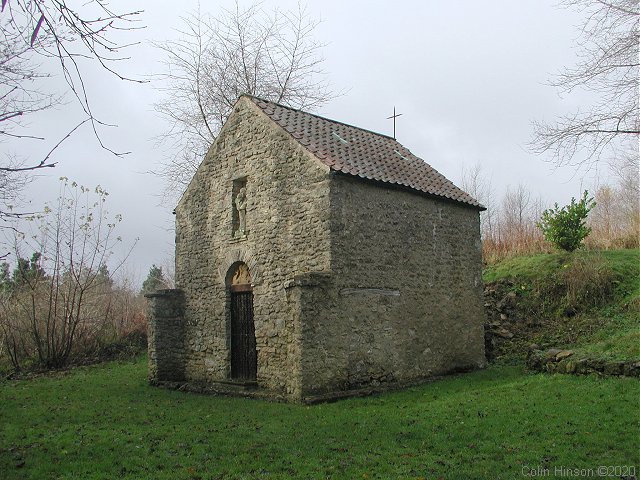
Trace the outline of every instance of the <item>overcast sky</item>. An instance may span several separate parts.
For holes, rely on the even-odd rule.
[[[544,84],[563,67],[576,62],[575,42],[581,17],[579,13],[558,8],[554,2],[542,0],[390,1],[362,1],[326,0],[308,2],[311,16],[322,21],[315,33],[324,44],[324,68],[335,91],[345,91],[316,113],[381,133],[392,134],[391,116],[394,106],[402,114],[397,123],[397,140],[459,185],[462,169],[480,163],[499,197],[507,187],[524,183],[535,197],[539,195],[549,203],[567,201],[595,183],[595,172],[576,175],[574,169],[553,169],[545,158],[528,152],[526,145],[532,134],[531,120],[552,120],[557,114],[573,110],[589,99],[586,95],[561,98],[555,89]],[[129,262],[128,273],[141,281],[152,263],[163,264],[171,260],[173,249],[173,204],[161,204],[162,181],[147,172],[154,169],[165,153],[155,142],[168,125],[154,112],[153,104],[160,96],[153,83],[139,84],[118,81],[102,72],[88,72],[86,78],[95,113],[103,120],[119,125],[103,134],[110,147],[133,153],[119,159],[100,148],[88,128],[71,138],[56,154],[57,167],[41,174],[25,194],[35,209],[57,197],[60,175],[91,187],[99,184],[109,191],[109,210],[124,214],[120,232],[126,243],[140,238]],[[129,37],[143,42],[129,50],[132,60],[120,69],[141,79],[161,72],[161,54],[149,42],[170,39],[181,25],[180,18],[198,5],[195,1],[171,2],[167,0],[141,1],[111,1],[114,10],[143,9],[141,19],[146,28]],[[38,117],[36,125],[56,138],[71,124],[65,122],[76,107],[72,104]],[[203,1],[201,8],[214,13],[234,6],[234,1]],[[263,2],[263,9],[296,9],[297,1]],[[22,144],[18,147],[24,154],[37,156],[47,147]]]

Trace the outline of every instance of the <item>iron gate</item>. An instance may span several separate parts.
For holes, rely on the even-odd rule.
[[[257,358],[255,332],[253,314],[253,293],[250,291],[232,291],[231,296],[231,375],[232,379],[251,381],[255,381],[257,373]]]

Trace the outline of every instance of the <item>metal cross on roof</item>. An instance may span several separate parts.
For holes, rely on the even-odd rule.
[[[398,114],[396,114],[396,109],[394,105],[393,115],[389,117],[386,118],[389,119],[393,119],[393,135],[394,141],[396,138],[396,118],[402,115],[402,113]]]

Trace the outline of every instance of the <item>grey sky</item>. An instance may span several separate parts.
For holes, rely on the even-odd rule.
[[[564,202],[595,184],[595,172],[577,176],[572,169],[553,170],[544,159],[525,150],[532,130],[530,121],[548,119],[588,101],[587,94],[561,99],[553,88],[544,84],[553,73],[575,62],[574,42],[581,16],[575,12],[555,8],[554,2],[541,0],[468,1],[309,1],[310,15],[322,20],[316,35],[324,43],[325,69],[334,89],[346,92],[326,105],[318,114],[389,135],[393,125],[387,118],[395,106],[402,115],[397,122],[397,139],[458,185],[462,168],[481,163],[499,197],[508,185],[527,184],[534,197],[540,195],[547,203]],[[100,149],[88,128],[68,142],[55,154],[59,167],[43,173],[26,194],[35,209],[57,196],[59,176],[65,176],[87,186],[101,185],[110,192],[109,209],[125,216],[119,232],[125,240],[140,239],[130,261],[129,273],[142,279],[152,263],[163,264],[173,251],[172,205],[161,205],[162,182],[148,173],[166,153],[153,140],[167,128],[163,120],[154,113],[153,104],[159,94],[151,83],[142,85],[117,81],[101,72],[89,72],[86,78],[96,114],[105,121],[120,125],[103,133],[111,147],[133,153],[119,159]],[[148,42],[171,38],[180,26],[179,17],[196,7],[196,1],[171,2],[167,0],[127,2],[112,1],[114,9],[145,9],[141,19],[147,27],[134,35],[144,43],[128,50],[133,59],[120,69],[141,78],[161,71],[160,54]],[[37,118],[36,126],[47,131],[63,133],[64,120],[76,107],[72,104]],[[204,2],[200,8],[214,13],[235,4],[227,0]],[[297,8],[297,1],[264,1],[263,8]],[[36,155],[43,150],[22,144],[18,147],[24,155]]]

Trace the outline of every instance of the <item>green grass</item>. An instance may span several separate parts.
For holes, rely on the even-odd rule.
[[[113,362],[34,379],[0,382],[0,479],[249,479],[324,478],[338,479],[437,478],[502,479],[527,478],[522,474],[537,468],[548,468],[552,479],[555,467],[596,469],[599,465],[633,465],[640,470],[640,382],[636,379],[562,375],[528,374],[519,366],[493,365],[487,369],[388,394],[309,407],[233,398],[204,396],[154,388],[146,384],[146,359],[131,362]],[[610,303],[565,319],[560,316],[548,319],[539,333],[543,339],[564,341],[580,355],[619,359],[640,358],[639,282],[640,251],[579,252],[575,255],[607,261],[616,281]],[[520,299],[533,298],[533,286],[561,270],[573,257],[565,253],[515,258],[487,268],[485,281],[513,278]]]
[[[599,465],[640,465],[639,408],[640,383],[635,379],[526,374],[520,367],[495,367],[388,394],[308,407],[244,399],[205,396],[148,387],[145,358],[132,363],[112,363],[76,369],[69,374],[0,383],[0,476],[4,479],[101,479],[122,478],[177,479],[252,478],[276,479],[295,478],[430,478],[507,479],[522,478],[522,468],[547,467],[595,468]]]
[[[592,336],[588,337],[588,341],[583,342],[575,349],[578,356],[589,357],[594,357],[612,360],[640,360],[640,321],[637,315],[631,312],[626,314],[612,315],[606,319],[603,326],[595,332]]]
[[[538,254],[511,258],[485,268],[483,275],[484,281],[488,283],[507,278],[515,278],[527,281],[548,277],[560,269],[575,257],[602,259],[610,266],[617,279],[616,291],[623,297],[640,297],[640,249],[622,249],[620,250],[596,251],[578,251],[571,253]]]
[[[483,278],[485,282],[493,282],[505,278],[520,278],[530,280],[536,277],[548,274],[560,267],[569,257],[568,253],[547,254],[540,254],[515,257],[504,260],[496,264],[486,267],[483,273]]]
[[[504,346],[502,361],[521,359],[526,353],[527,345],[534,343],[548,347],[560,347],[573,349],[577,356],[613,360],[640,360],[640,250],[635,249],[604,251],[577,251],[573,253],[542,254],[512,258],[486,268],[484,272],[484,282],[502,282],[509,279],[509,289],[517,293],[520,324],[506,325],[518,335],[511,343]],[[530,319],[535,319],[536,327],[530,328],[526,326]],[[568,285],[578,296],[568,296]]]

